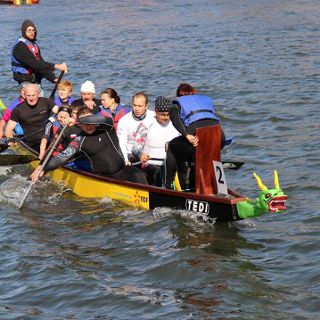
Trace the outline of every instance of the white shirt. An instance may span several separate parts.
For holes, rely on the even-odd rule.
[[[163,161],[167,157],[166,156],[165,144],[170,141],[181,134],[176,130],[171,121],[164,125],[159,123],[154,116],[152,122],[147,131],[143,130],[137,133],[138,138],[144,135],[145,137],[141,144],[137,143],[133,146],[132,152],[136,155],[140,156],[142,152],[148,154],[150,158],[163,159],[163,160],[152,160],[147,161],[147,163],[157,165],[163,165]]]
[[[144,127],[148,129],[152,122],[155,115],[155,112],[151,110],[146,110],[146,117],[142,120],[137,120],[132,116],[132,112],[130,112],[125,115],[119,120],[117,129],[117,133],[121,150],[126,161],[128,161],[128,157],[132,155],[132,149],[134,144],[136,140],[137,130],[140,125],[140,128]]]

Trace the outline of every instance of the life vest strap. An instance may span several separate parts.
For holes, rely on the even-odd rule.
[[[192,116],[192,115],[202,112],[208,112],[214,114],[212,110],[206,109],[201,109],[199,110],[195,110],[190,112],[185,118],[185,120],[186,120]]]

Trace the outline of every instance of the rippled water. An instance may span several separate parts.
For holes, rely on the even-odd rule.
[[[33,18],[39,30],[38,36],[43,55],[51,62],[68,62],[70,73],[66,76],[74,83],[76,95],[84,79],[94,80],[98,92],[111,85],[119,92],[124,103],[129,103],[133,92],[144,90],[150,95],[151,105],[157,95],[173,96],[179,82],[190,82],[214,99],[225,130],[235,141],[225,156],[231,159],[246,161],[245,166],[240,171],[227,172],[228,185],[253,198],[258,192],[252,176],[253,171],[259,173],[266,185],[272,185],[272,169],[278,169],[281,185],[289,197],[289,211],[282,215],[266,215],[258,219],[236,223],[209,225],[195,222],[188,213],[160,209],[150,212],[134,210],[108,200],[98,201],[79,198],[60,187],[43,180],[35,187],[21,213],[15,205],[27,186],[25,178],[29,171],[22,167],[0,167],[0,280],[0,319],[317,319],[320,308],[320,280],[318,247],[320,226],[319,173],[319,130],[320,74],[319,70],[320,4],[316,0],[258,1],[251,0],[209,1],[120,1],[86,0],[82,1],[42,0],[39,6],[21,7],[0,6],[1,27],[0,80],[0,97],[8,104],[17,96],[17,87],[11,77],[9,59],[11,43],[18,36],[22,19]],[[53,85],[44,81],[45,90],[49,93]]]

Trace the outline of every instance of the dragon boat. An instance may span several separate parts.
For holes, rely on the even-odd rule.
[[[60,167],[46,174],[55,182],[62,183],[69,188],[78,196],[92,198],[110,198],[130,206],[147,210],[151,210],[157,207],[165,207],[196,212],[218,222],[234,221],[249,218],[253,218],[268,212],[275,213],[285,212],[287,196],[280,187],[277,171],[274,172],[274,188],[267,188],[258,175],[254,174],[258,185],[261,190],[258,197],[252,200],[228,188],[226,183],[224,171],[221,161],[220,144],[220,131],[218,126],[197,129],[200,143],[196,148],[196,164],[195,168],[196,180],[195,190],[189,191],[168,190],[164,188],[118,180],[66,167]],[[32,155],[36,157],[36,153],[22,142],[13,150],[20,155]],[[38,161],[31,162],[34,168],[38,165]]]

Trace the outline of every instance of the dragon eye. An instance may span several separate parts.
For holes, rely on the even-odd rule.
[[[265,198],[270,198],[271,196],[270,192],[269,194],[268,192],[266,195],[265,193]]]

